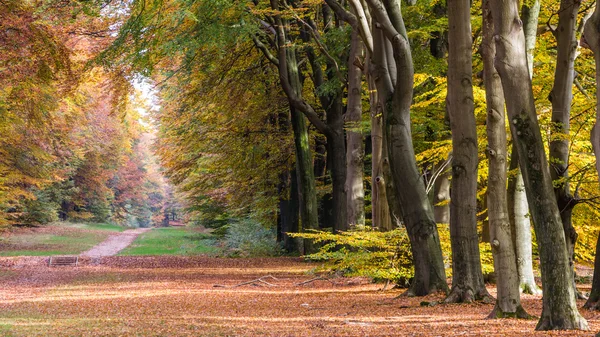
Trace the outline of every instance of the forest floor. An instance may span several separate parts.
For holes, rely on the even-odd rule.
[[[170,256],[146,257],[115,256],[100,258],[100,264],[89,258],[81,259],[79,267],[47,267],[47,257],[0,257],[0,336],[277,336],[562,336],[594,336],[593,332],[535,332],[536,320],[485,320],[494,305],[480,303],[421,306],[422,301],[432,302],[442,300],[442,295],[432,295],[425,298],[396,297],[404,290],[380,290],[382,286],[361,278],[335,278],[300,284],[311,279],[317,264],[303,262],[297,258],[271,258],[229,259],[202,257]],[[523,305],[530,314],[539,316],[541,312],[541,296],[523,295]],[[600,331],[600,313],[580,309],[593,331]],[[257,282],[243,284],[261,278]]]

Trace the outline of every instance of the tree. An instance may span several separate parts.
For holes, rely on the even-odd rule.
[[[452,177],[450,213],[450,232],[452,247],[453,278],[451,291],[445,302],[470,302],[490,297],[485,287],[481,266],[478,242],[476,213],[477,209],[476,201],[478,156],[477,149],[477,136],[474,113],[472,79],[472,43],[470,19],[470,5],[468,1],[462,0],[449,0],[448,7],[449,30],[448,35],[449,44],[448,63],[448,84],[447,107],[449,115],[452,134]]]
[[[368,0],[369,8],[382,33],[373,33],[372,71],[377,86],[379,100],[383,107],[384,129],[388,152],[390,169],[394,187],[393,193],[401,208],[400,213],[409,235],[415,268],[415,277],[407,293],[419,296],[438,291],[447,291],[442,255],[437,228],[433,215],[433,209],[427,197],[422,179],[417,169],[410,127],[410,111],[413,89],[413,66],[410,48],[399,4],[395,1],[386,1]],[[362,31],[363,37],[367,33]],[[391,210],[395,205],[390,205]]]
[[[481,48],[484,64],[484,80],[486,91],[487,113],[487,120],[486,124],[488,144],[486,151],[489,162],[488,190],[487,194],[488,202],[488,214],[490,229],[490,241],[494,258],[494,268],[497,280],[497,296],[495,308],[490,314],[489,318],[514,317],[525,318],[529,317],[520,304],[519,283],[516,255],[512,239],[512,228],[509,220],[506,185],[507,179],[506,162],[508,158],[507,151],[507,138],[505,122],[505,101],[499,76],[494,66],[495,46],[493,39],[493,19],[490,7],[490,1],[483,1],[483,39]]]
[[[501,78],[504,94],[512,98],[506,102],[511,131],[519,157],[520,168],[523,173],[527,196],[538,242],[542,276],[544,287],[543,310],[536,329],[540,330],[559,329],[587,329],[587,322],[577,311],[575,299],[575,290],[571,282],[565,238],[558,208],[553,197],[553,189],[536,114],[531,83],[528,70],[523,30],[520,24],[517,1],[504,2],[495,0],[492,4],[492,14],[494,18],[496,49],[495,65]]]
[[[363,160],[364,156],[363,139],[361,128],[362,114],[362,72],[360,68],[360,59],[363,51],[362,42],[357,31],[353,30],[351,38],[351,47],[348,62],[348,100],[345,118],[347,144],[346,163],[347,170],[346,179],[347,206],[348,208],[348,223],[355,225],[365,225],[364,199],[363,174]]]

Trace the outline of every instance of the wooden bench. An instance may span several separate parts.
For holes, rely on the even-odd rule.
[[[78,262],[78,256],[51,256],[48,264],[50,267],[55,266],[77,266]]]

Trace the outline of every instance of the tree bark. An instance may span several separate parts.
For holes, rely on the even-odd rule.
[[[591,17],[587,21],[584,27],[583,39],[585,43],[594,54],[596,70],[596,87],[600,86],[600,2],[597,0],[595,10]],[[596,251],[592,289],[588,300],[585,305],[586,308],[600,310],[600,258],[599,254],[600,244],[600,236],[596,246]],[[592,129],[590,137],[596,161],[596,169],[600,181],[600,91],[596,91],[596,116],[595,123]]]
[[[372,196],[372,219],[373,227],[377,228],[383,231],[389,231],[394,229],[387,198],[383,167],[384,157],[387,161],[387,156],[383,150],[384,139],[383,134],[383,114],[382,107],[379,103],[375,82],[371,73],[372,66],[370,61],[367,61],[367,78],[370,95],[371,121],[372,165],[371,190]]]
[[[451,199],[450,208],[450,235],[452,247],[452,263],[453,269],[452,288],[445,302],[471,302],[475,300],[490,300],[483,278],[478,242],[477,225],[477,202],[476,198],[478,157],[477,136],[474,110],[472,80],[472,41],[470,19],[470,4],[468,0],[448,0],[449,40],[448,67],[448,91],[446,100],[450,119],[453,146]]]
[[[519,170],[516,176],[509,179],[508,195],[509,217],[514,233],[515,248],[517,259],[517,266],[519,277],[520,289],[523,293],[540,295],[543,291],[536,285],[533,269],[532,246],[531,224],[529,217],[529,211],[523,178]],[[518,169],[518,156],[513,145],[513,151],[511,157],[510,170]]]
[[[360,60],[363,51],[362,42],[356,30],[353,30],[351,40],[351,48],[348,63],[348,93],[347,108],[345,116],[347,145],[346,154],[346,164],[347,168],[346,181],[347,204],[348,210],[348,223],[352,225],[365,225],[364,198],[363,175],[363,161],[364,157],[363,136],[361,129],[362,113],[362,71],[355,63]]]
[[[490,230],[490,242],[494,259],[494,267],[497,283],[497,295],[495,307],[488,317],[493,318],[502,318],[509,317],[528,318],[529,316],[522,307],[520,302],[519,281],[515,252],[507,205],[507,191],[506,187],[507,175],[506,167],[507,157],[507,138],[505,122],[505,101],[500,78],[494,66],[495,46],[493,39],[493,18],[491,13],[489,0],[484,0],[483,5],[483,39],[481,47],[484,65],[484,81],[486,94],[487,112],[486,127],[488,142],[486,153],[489,161],[487,201],[488,215]]]
[[[422,178],[417,169],[411,134],[410,112],[413,90],[413,63],[399,2],[391,0],[367,0],[372,14],[381,27],[384,35],[374,47],[373,64],[373,72],[382,106],[385,124],[385,137],[388,148],[390,170],[394,186],[394,196],[398,198],[401,209],[400,212],[410,239],[415,269],[415,278],[406,294],[419,296],[438,291],[447,291],[443,261],[436,224],[434,220],[432,207],[426,193]],[[392,47],[391,60],[387,60],[386,43]]]
[[[574,65],[578,43],[576,37],[577,17],[580,4],[580,0],[561,0],[558,25],[555,34],[557,41],[557,57],[553,88],[549,98],[552,104],[551,137],[549,149],[551,168],[550,173],[555,187],[554,190],[565,234],[570,270],[574,277],[574,248],[577,238],[577,234],[572,224],[572,213],[576,202],[570,191],[568,166],[569,158],[569,146],[570,114],[573,95],[572,90],[574,78]]]
[[[449,202],[450,198],[450,180],[451,172],[446,168],[442,168],[447,165],[447,160],[436,164],[434,170],[443,169],[442,173],[437,178],[434,183],[434,194],[433,198],[434,212],[434,217],[437,224],[446,224],[450,223],[450,206]]]
[[[511,131],[519,157],[519,163],[523,174],[527,196],[538,242],[544,291],[542,314],[536,330],[567,329],[587,329],[587,323],[577,310],[575,299],[575,293],[570,276],[566,244],[559,211],[553,195],[552,183],[536,114],[532,88],[527,66],[524,34],[518,12],[518,1],[492,0],[492,10],[494,19],[496,50],[495,65],[501,77],[504,94],[512,98],[506,102],[511,127]]]
[[[295,233],[299,232],[299,222],[298,213],[299,209],[297,180],[295,169],[291,172],[286,170],[286,171],[280,174],[280,182],[278,187],[279,197],[279,222],[278,241],[282,243],[285,251],[289,253],[297,252],[299,247],[296,239],[289,236],[288,233]]]
[[[516,170],[516,174],[509,178],[508,189],[508,208],[512,231],[515,244],[517,260],[517,266],[521,291],[528,294],[542,294],[541,289],[536,285],[533,269],[531,224],[529,217],[529,208],[525,191],[522,174],[518,166],[518,157],[514,142],[511,151],[510,171]],[[538,20],[540,9],[540,0],[536,0],[528,6],[527,2],[523,3],[521,17],[523,21],[529,76],[531,80],[533,73],[533,66]]]

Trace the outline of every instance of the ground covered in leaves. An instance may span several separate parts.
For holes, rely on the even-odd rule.
[[[304,283],[315,277],[309,271],[317,266],[294,258],[226,259],[200,257],[133,257],[119,256],[97,259],[83,259],[79,267],[46,267],[47,257],[4,257],[0,261],[0,336],[248,336],[380,336],[385,335],[408,336],[534,336],[538,335],[593,336],[593,332],[533,332],[537,320],[485,320],[493,305],[483,304],[420,306],[423,301],[432,302],[442,300],[441,295],[424,298],[395,298],[402,290],[379,291],[383,287],[359,278],[333,278]],[[539,315],[541,311],[541,297],[524,295],[523,304],[530,314]],[[594,332],[600,329],[600,314],[581,309]]]

